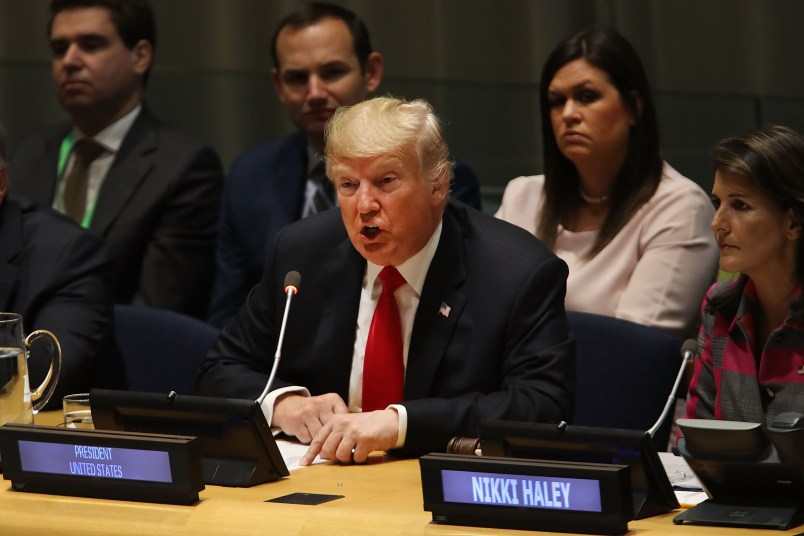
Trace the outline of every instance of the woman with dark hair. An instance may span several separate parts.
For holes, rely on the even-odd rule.
[[[801,234],[804,217],[804,137],[786,127],[773,126],[757,129],[745,135],[721,141],[714,149],[715,177],[712,198],[716,211],[711,223],[721,253],[720,265],[723,270],[740,274],[736,279],[715,284],[708,292],[702,306],[702,324],[698,340],[699,355],[696,360],[687,403],[687,417],[770,423],[778,414],[790,411],[804,411],[804,304],[801,299],[804,280],[804,241]]]
[[[544,145],[545,175],[516,178],[508,184],[497,216],[531,231],[570,266],[565,308],[623,318],[681,335],[692,332],[700,298],[714,278],[718,251],[707,225],[713,212],[704,190],[663,162],[660,152],[656,116],[648,82],[641,61],[629,42],[611,28],[595,27],[576,34],[561,42],[549,57],[542,71],[540,99]]]

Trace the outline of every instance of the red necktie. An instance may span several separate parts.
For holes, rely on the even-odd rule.
[[[366,412],[385,408],[390,404],[402,401],[404,389],[403,347],[400,316],[394,295],[395,290],[406,282],[395,267],[387,266],[380,272],[379,277],[382,283],[382,292],[375,309],[367,341],[364,359],[363,376],[362,411]]]

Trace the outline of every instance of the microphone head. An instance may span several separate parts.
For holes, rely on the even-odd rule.
[[[301,280],[301,274],[297,271],[291,271],[286,274],[284,282],[284,288],[285,292],[292,291],[294,294],[297,293],[300,286]]]
[[[681,351],[682,356],[688,352],[694,355],[697,353],[698,343],[697,345],[697,340],[693,339],[688,339],[682,344]]]

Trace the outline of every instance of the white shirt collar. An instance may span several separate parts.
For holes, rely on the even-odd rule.
[[[141,103],[125,115],[93,136],[93,140],[100,144],[108,151],[114,153],[118,152],[124,139],[142,108]],[[75,143],[86,136],[76,128],[74,128],[73,137]]]
[[[396,267],[399,272],[415,292],[417,297],[421,295],[425,279],[439,242],[443,224],[443,220],[438,223],[439,224],[426,244],[420,251],[404,262]],[[367,261],[366,277],[365,282],[368,289],[373,288],[376,279],[379,273],[384,267]]]

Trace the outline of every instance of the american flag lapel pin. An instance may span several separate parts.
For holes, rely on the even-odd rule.
[[[441,304],[438,313],[446,318],[448,318],[451,311],[451,307],[444,302],[441,302]],[[803,373],[800,370],[799,373]]]

